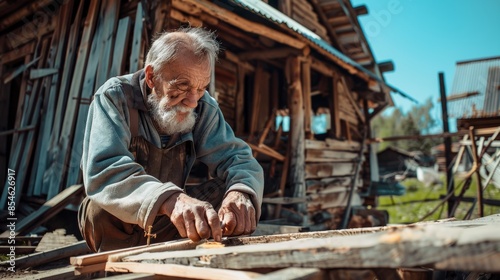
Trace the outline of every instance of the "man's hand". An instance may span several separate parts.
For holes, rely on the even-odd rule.
[[[206,239],[212,236],[215,241],[219,242],[221,241],[222,233],[219,217],[211,204],[191,197],[183,193],[179,192],[169,197],[161,206],[160,213],[169,216],[171,221],[176,227],[179,233],[183,237],[187,237],[194,241],[198,241],[202,239]]]
[[[230,191],[226,196],[222,203],[221,207],[218,213],[220,219],[223,225],[222,234],[226,236],[232,236],[245,234],[249,234],[255,231],[256,225],[255,209],[248,194],[242,193],[238,191]]]

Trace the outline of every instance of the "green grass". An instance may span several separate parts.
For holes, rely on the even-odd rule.
[[[446,184],[442,185],[426,186],[413,177],[400,183],[406,188],[406,194],[402,196],[383,196],[379,198],[379,204],[378,209],[383,209],[389,211],[389,223],[394,224],[404,224],[417,222],[422,220],[428,221],[448,218],[447,214],[448,204],[444,203],[431,215],[424,219],[423,218],[440,204],[442,200],[438,199],[442,195],[446,195]],[[460,202],[455,213],[455,218],[461,220],[466,216],[467,212],[473,204],[469,202]],[[490,184],[485,190],[483,194],[484,199],[493,199],[500,200],[500,189],[497,188]],[[465,194],[466,197],[477,197],[477,184],[474,176],[473,180]],[[484,216],[500,213],[500,207],[484,205]],[[462,188],[464,179],[455,179],[455,195],[459,194]],[[471,218],[478,218],[478,210],[477,203],[473,210]],[[441,181],[445,181],[444,174]],[[432,201],[422,201],[424,200],[434,200]]]

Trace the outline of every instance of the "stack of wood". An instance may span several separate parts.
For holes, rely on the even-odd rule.
[[[147,16],[141,2],[133,2],[136,6],[124,5],[118,0],[104,2],[94,1],[66,1],[49,5],[28,1],[22,10],[11,16],[12,21],[6,21],[17,27],[3,36],[9,39],[0,58],[5,70],[22,62],[19,67],[4,74],[4,85],[13,86],[9,81],[16,79],[20,80],[17,113],[13,131],[2,132],[5,134],[13,133],[11,152],[8,164],[9,168],[17,172],[16,176],[15,201],[18,206],[23,194],[29,197],[44,197],[49,200],[67,187],[82,182],[79,165],[82,152],[83,133],[90,101],[94,92],[110,77],[127,72],[137,71],[142,64],[144,50],[148,41],[146,24],[144,20]],[[26,20],[21,26],[13,19],[25,15],[25,20],[36,7],[41,7],[40,13],[44,20]],[[0,201],[2,208],[6,206],[7,193],[3,192]],[[131,12],[127,17],[119,16]],[[3,89],[8,92],[10,88]]]
[[[435,275],[449,271],[460,271],[471,279],[479,279],[479,273],[500,273],[500,237],[497,230],[500,225],[500,214],[470,221],[458,221],[448,220],[407,225],[341,230],[229,238],[214,246],[212,242],[175,241],[82,256],[71,258],[76,274],[94,273],[101,270],[124,273],[134,273],[127,279],[135,279],[133,275],[144,277],[145,272],[151,280],[156,276],[180,277],[190,279],[372,279],[430,279]]]

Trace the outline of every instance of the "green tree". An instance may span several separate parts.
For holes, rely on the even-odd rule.
[[[423,104],[416,104],[406,113],[401,112],[397,107],[388,111],[389,113],[379,115],[372,120],[372,137],[381,138],[396,136],[425,135],[430,133],[435,129],[438,124],[437,120],[433,118],[430,113],[435,105],[429,97]],[[424,138],[422,139],[402,140],[398,141],[384,142],[380,143],[379,150],[382,150],[389,146],[397,147],[409,151],[421,151],[429,155],[432,147],[442,142],[442,139],[438,138]]]

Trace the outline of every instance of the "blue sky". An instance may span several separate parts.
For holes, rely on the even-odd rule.
[[[395,70],[384,74],[386,81],[411,96],[422,104],[429,98],[433,99],[434,107],[432,115],[440,120],[439,86],[438,73],[443,71],[445,80],[447,95],[451,94],[456,62],[488,57],[500,56],[500,0],[351,0],[352,6],[366,5],[369,13],[358,17],[377,62],[392,60],[395,65]],[[406,113],[414,103],[396,94],[392,94],[396,106]]]

